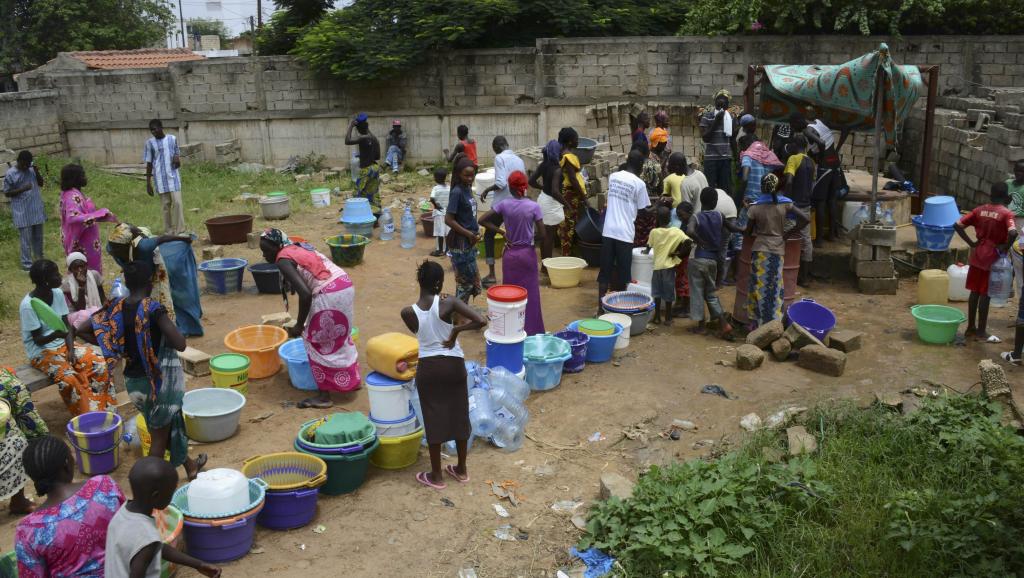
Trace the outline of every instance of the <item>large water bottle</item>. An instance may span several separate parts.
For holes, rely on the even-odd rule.
[[[515,423],[513,420],[506,419],[500,421],[496,430],[490,439],[494,445],[508,452],[514,452],[521,448],[525,436],[524,427]]]
[[[416,232],[416,224],[415,219],[412,214],[410,206],[406,204],[401,220],[401,248],[410,249],[415,246]]]
[[[996,307],[1003,307],[1007,306],[1012,287],[1012,264],[1006,254],[1000,253],[999,257],[995,263],[991,266],[988,291],[991,306]]]
[[[488,376],[488,380],[492,388],[502,389],[512,394],[518,401],[522,402],[526,400],[530,393],[530,387],[526,382],[504,367],[499,366],[492,369]]]
[[[494,431],[497,424],[488,391],[480,388],[473,388],[469,393],[469,415],[474,435],[478,435],[484,437],[490,436]]]
[[[350,159],[350,170],[351,178],[353,183],[357,182],[359,176],[360,170],[359,152],[353,152]]]
[[[378,236],[379,240],[384,241],[392,240],[395,232],[395,224],[389,208],[384,207],[378,221]]]
[[[513,393],[505,389],[494,388],[493,385],[490,391],[490,398],[491,406],[496,417],[500,418],[505,417],[510,419],[518,425],[525,425],[529,418],[529,412],[523,403],[514,397]]]

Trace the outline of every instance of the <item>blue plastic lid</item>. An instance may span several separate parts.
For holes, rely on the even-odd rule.
[[[371,411],[370,416],[370,421],[375,424],[390,425],[402,424],[407,422],[411,420],[415,420],[416,416],[415,411],[410,408],[410,413],[404,418],[396,420],[382,420],[374,417]]]
[[[365,378],[365,383],[368,385],[383,387],[392,386],[403,386],[409,381],[400,381],[378,372],[370,372]]]

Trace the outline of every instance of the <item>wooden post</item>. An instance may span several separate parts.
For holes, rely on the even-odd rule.
[[[923,207],[923,200],[931,194],[930,185],[930,170],[933,152],[934,124],[937,95],[938,81],[940,67],[936,65],[918,68],[923,71],[927,71],[927,81],[928,87],[925,124],[921,154],[920,193],[918,197],[912,200],[912,208],[913,212],[919,213]]]
[[[749,65],[747,75],[744,96],[744,113],[754,114],[755,106],[755,86],[757,74],[761,67],[757,65]]]

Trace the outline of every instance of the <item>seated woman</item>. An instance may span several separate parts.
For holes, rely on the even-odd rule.
[[[203,336],[203,329],[201,323],[202,313],[197,269],[194,255],[191,248],[192,237],[167,235],[155,237],[146,229],[122,222],[114,230],[108,239],[107,250],[122,269],[131,261],[145,261],[153,267],[153,298],[166,307],[169,315],[184,336]]]
[[[295,325],[288,331],[291,337],[302,337],[319,394],[300,402],[299,408],[325,408],[333,406],[330,391],[345,392],[356,390],[360,384],[358,354],[351,336],[351,330],[354,323],[354,305],[355,289],[349,276],[328,258],[306,243],[293,244],[280,229],[268,229],[261,235],[260,248],[267,263],[277,263],[283,280],[282,291],[286,295],[289,287],[299,295],[299,309]]]
[[[125,501],[125,497],[115,481],[107,475],[99,475],[74,484],[75,461],[66,443],[58,438],[47,435],[29,442],[23,456],[24,470],[33,481],[38,495],[48,498],[36,511],[23,518],[16,527],[15,550],[18,562],[18,577],[25,578],[66,576],[100,578],[104,577],[105,547],[108,524]]]
[[[72,252],[66,259],[68,273],[63,279],[62,290],[70,310],[69,319],[72,325],[77,325],[83,320],[89,317],[102,306],[106,300],[103,285],[102,275],[98,272],[89,268],[86,256],[79,252]]]
[[[23,515],[31,513],[34,509],[34,503],[24,495],[24,489],[27,479],[22,460],[22,455],[28,443],[26,439],[34,439],[48,434],[48,428],[36,411],[29,391],[17,377],[13,369],[0,367],[0,398],[7,403],[11,410],[10,418],[0,429],[0,500],[9,498],[9,512],[14,515]]]
[[[129,297],[114,299],[77,329],[78,333],[88,340],[96,342],[107,359],[125,359],[124,373],[126,389],[132,402],[143,416],[152,440],[149,455],[161,458],[170,450],[170,463],[174,466],[184,466],[188,480],[194,479],[207,462],[207,454],[200,454],[196,460],[188,457],[188,439],[181,410],[185,391],[185,375],[177,352],[186,349],[186,341],[169,317],[166,307],[151,298],[152,284],[152,267],[144,261],[133,261],[124,268],[124,277]]]
[[[34,262],[28,274],[36,287],[24,297],[19,308],[22,338],[30,365],[46,374],[51,381],[57,384],[59,392],[72,417],[90,411],[102,411],[115,403],[115,390],[110,379],[106,362],[91,346],[74,346],[74,326],[70,324],[68,306],[60,289],[62,281],[58,266],[53,262],[45,259]],[[43,324],[31,305],[32,297],[40,299],[62,317],[68,331],[56,331]]]

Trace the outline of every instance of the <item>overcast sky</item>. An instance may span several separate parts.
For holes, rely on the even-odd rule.
[[[183,13],[183,17],[186,21],[191,18],[209,18],[223,21],[231,32],[236,35],[249,28],[249,16],[257,16],[257,0],[178,0],[181,5],[180,13],[176,3],[174,9],[176,18]],[[263,18],[264,22],[268,21],[276,8],[272,0],[263,0],[262,5]],[[349,4],[350,0],[336,1],[336,6],[343,6]]]

